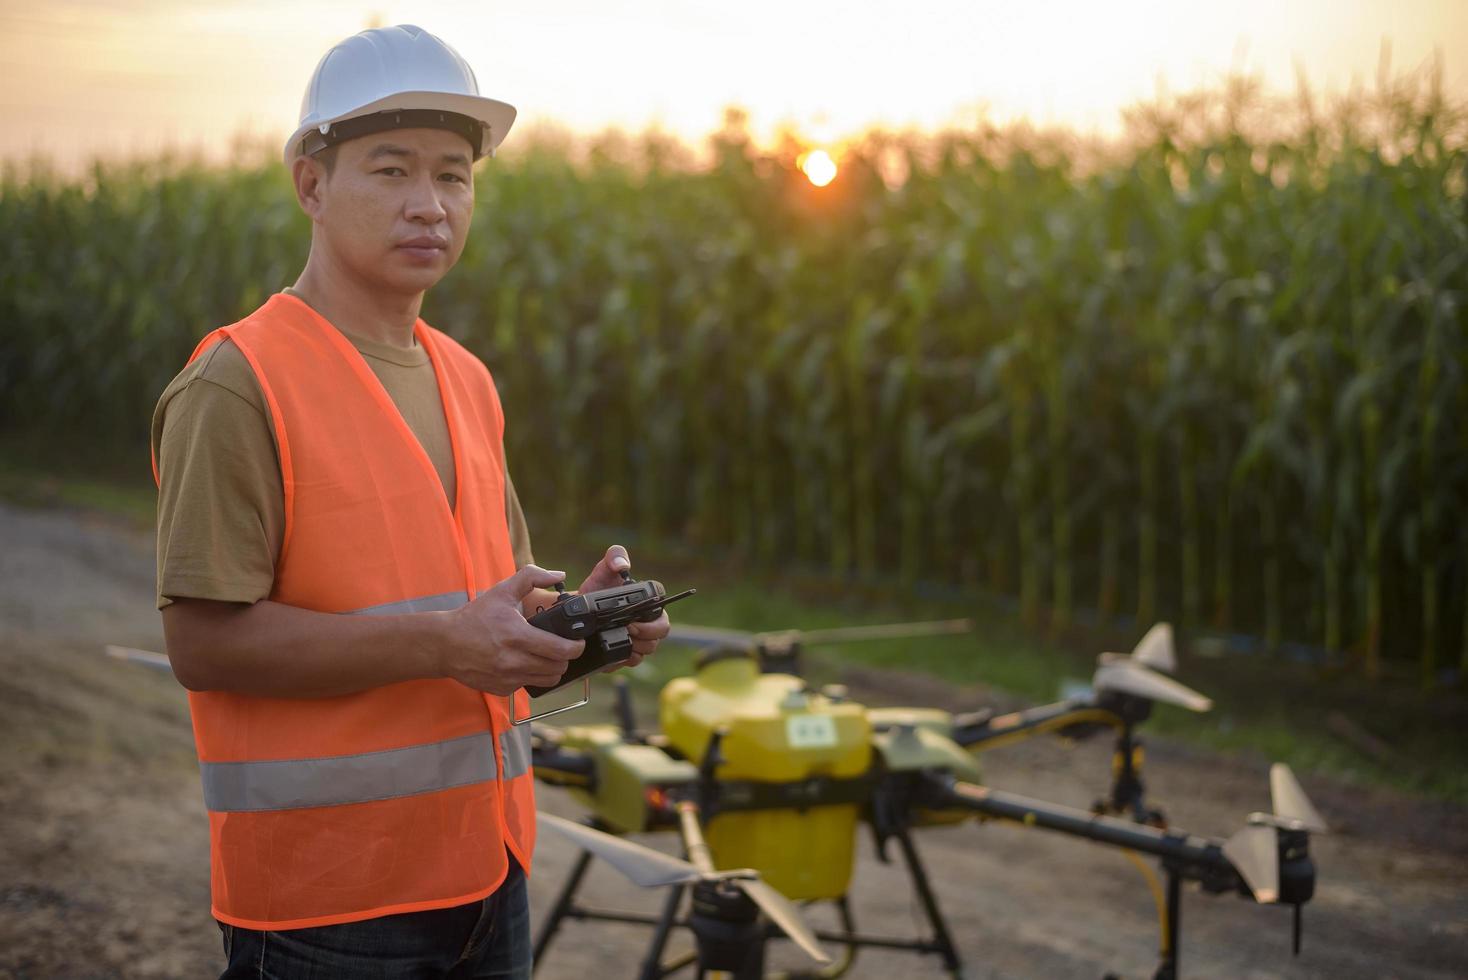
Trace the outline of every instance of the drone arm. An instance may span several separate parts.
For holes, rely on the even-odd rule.
[[[712,857],[712,852],[703,835],[699,817],[699,809],[695,803],[685,800],[676,804],[680,830],[690,862],[706,875],[715,874],[717,870]]]
[[[1093,700],[1077,698],[987,718],[975,723],[957,725],[953,737],[958,744],[975,751],[986,750],[1041,734],[1097,726],[1122,727],[1125,721],[1115,713],[1099,707]]]
[[[534,774],[538,780],[552,785],[571,786],[590,788],[594,785],[596,764],[592,756],[576,749],[563,747],[555,736],[537,730],[532,737],[532,762]]]
[[[1158,856],[1183,877],[1207,882],[1210,888],[1217,890],[1237,889],[1243,883],[1223,852],[1223,841],[1153,827],[983,787],[935,774],[927,777],[924,787],[924,805],[939,808],[967,809],[986,816],[1018,822]]]

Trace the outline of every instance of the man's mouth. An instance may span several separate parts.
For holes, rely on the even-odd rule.
[[[416,257],[434,257],[448,248],[448,239],[436,236],[420,236],[397,243],[395,247]]]

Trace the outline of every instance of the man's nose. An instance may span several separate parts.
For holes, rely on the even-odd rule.
[[[442,188],[428,173],[415,177],[411,184],[405,206],[405,216],[410,220],[431,224],[435,224],[445,219],[448,214],[440,199]]]

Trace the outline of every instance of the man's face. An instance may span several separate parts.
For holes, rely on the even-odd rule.
[[[465,243],[473,210],[472,149],[464,138],[438,128],[396,129],[340,143],[334,168],[320,183],[320,205],[313,217],[341,270],[367,283],[401,293],[423,292],[438,282],[458,260]]]

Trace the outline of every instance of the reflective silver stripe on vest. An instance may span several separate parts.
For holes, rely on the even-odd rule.
[[[248,762],[201,763],[205,809],[215,812],[240,812],[340,805],[416,795],[496,779],[496,767],[491,732],[484,732],[434,743],[360,754],[318,758]]]
[[[526,725],[512,726],[500,734],[500,745],[503,762],[502,779],[507,781],[531,771],[531,725]]]
[[[388,615],[451,610],[456,609],[466,604],[469,598],[466,591],[457,591],[430,596],[396,601],[359,609],[347,611],[345,615]]]

